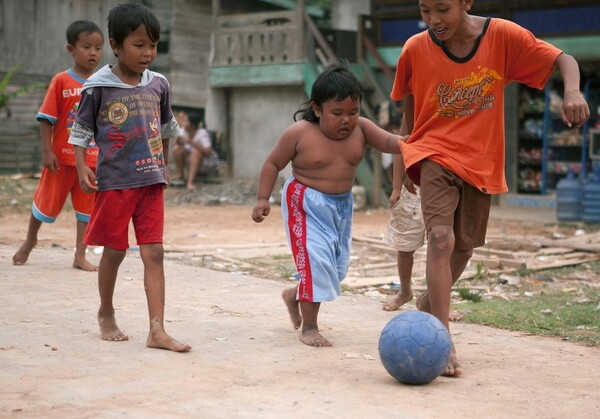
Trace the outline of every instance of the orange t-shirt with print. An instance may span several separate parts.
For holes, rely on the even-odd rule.
[[[559,49],[537,38],[527,30],[512,22],[497,18],[487,19],[483,30],[471,53],[465,58],[454,57],[430,31],[424,31],[410,38],[406,43],[399,58],[391,98],[397,101],[410,94],[414,97],[415,115],[414,128],[408,141],[401,144],[405,167],[412,180],[419,184],[420,160],[427,159],[436,162],[457,175],[466,182],[489,194],[503,193],[508,190],[505,177],[504,102],[504,87],[514,81],[542,90],[552,73],[555,60],[562,53]]]
[[[58,160],[61,165],[75,166],[74,148],[73,145],[68,143],[70,132],[77,113],[78,107],[81,97],[81,93],[83,84],[86,80],[74,73],[72,68],[55,75],[52,79],[49,86],[44,100],[36,117],[38,121],[43,119],[48,121],[52,126],[52,149]],[[94,141],[92,141],[86,151],[86,162],[89,167],[95,168],[98,154],[98,149]]]

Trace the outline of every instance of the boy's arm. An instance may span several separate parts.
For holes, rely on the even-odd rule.
[[[257,189],[257,202],[252,213],[252,218],[256,223],[261,222],[270,214],[270,205],[269,201],[280,171],[291,161],[295,154],[298,133],[298,124],[287,129],[266,159],[261,169],[259,177],[259,181]]]
[[[573,57],[563,52],[555,61],[555,65],[558,69],[562,77],[564,88],[563,101],[561,109],[561,116],[564,123],[571,127],[575,125],[580,127],[586,122],[590,115],[589,107],[580,90],[580,75],[578,63]]]
[[[163,158],[164,162],[165,174],[167,182],[165,186],[167,188],[170,182],[169,165],[169,148],[170,138],[162,138]]]
[[[183,132],[183,128],[180,127],[175,116],[171,111],[171,116],[167,123],[161,125],[161,137],[162,141],[163,153],[165,176],[167,182],[165,186],[167,188],[170,182],[170,177],[168,165],[169,161],[169,146],[170,138],[178,138]]]
[[[400,198],[405,172],[403,157],[402,155],[394,155],[393,164],[393,189],[389,199],[390,205],[394,205],[398,200]],[[401,127],[400,128],[399,133],[402,137],[410,134],[407,124],[407,115],[405,111],[402,117]],[[415,193],[412,183],[406,187],[411,193]],[[409,186],[412,189],[408,189]]]
[[[414,97],[411,95],[407,95],[404,99],[404,112],[400,130],[400,135],[408,136],[412,133],[414,126]],[[410,193],[416,194],[416,188],[412,180],[407,176],[405,176],[405,169],[403,159],[402,161],[401,172],[403,184]]]
[[[168,167],[169,159],[169,149],[170,139],[168,138],[163,138],[162,141],[163,152],[164,156],[163,156],[165,167]]]
[[[52,130],[53,126],[48,120],[44,119],[40,119],[40,131],[42,154],[42,163],[44,168],[56,174],[59,168],[59,163],[57,158],[52,148]]]
[[[402,155],[395,155],[393,162],[393,189],[389,200],[391,205],[395,204],[399,198],[404,183],[407,190],[411,193],[417,193],[411,179],[405,176],[405,169],[403,157]],[[414,101],[412,96],[406,96],[404,99],[404,114],[403,112],[399,134],[406,138],[408,137],[412,131],[414,124]]]
[[[390,206],[392,206],[399,200],[401,192],[402,186],[402,181],[404,170],[403,157],[400,155],[393,155],[393,176],[392,183],[393,187],[389,199]]]
[[[87,193],[95,192],[98,189],[96,183],[97,179],[93,170],[86,165],[86,151],[92,138],[93,138],[94,132],[90,129],[81,125],[76,121],[72,126],[68,142],[74,146],[76,168],[78,173],[79,182],[82,190]]]
[[[75,157],[75,161],[80,185],[81,189],[86,193],[91,193],[97,191],[96,180],[95,174],[92,169],[87,166],[86,161],[86,148],[79,145],[74,145]]]
[[[270,205],[269,200],[275,184],[279,171],[273,163],[267,159],[261,169],[257,191],[257,202],[252,213],[252,218],[256,223],[261,222],[270,214]]]
[[[367,118],[360,117],[358,123],[367,144],[382,152],[396,154],[401,154],[401,151],[399,141],[406,141],[409,137],[402,137],[398,135],[395,135],[381,128]]]

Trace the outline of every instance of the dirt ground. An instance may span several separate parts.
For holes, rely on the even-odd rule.
[[[323,305],[320,318],[323,334],[335,343],[332,348],[310,348],[299,342],[279,296],[282,289],[293,283],[248,273],[243,260],[257,258],[286,261],[287,250],[279,208],[274,207],[270,217],[260,225],[251,222],[249,205],[220,206],[167,204],[165,236],[167,287],[166,327],[176,338],[194,345],[190,354],[179,354],[144,348],[148,320],[143,290],[141,263],[134,244],[120,271],[115,297],[120,325],[132,338],[124,344],[100,341],[95,317],[98,301],[95,274],[71,269],[74,234],[73,214],[65,211],[53,225],[43,225],[39,243],[25,266],[13,266],[11,258],[25,236],[29,214],[26,210],[3,211],[0,223],[0,417],[150,417],[183,418],[279,417],[414,418],[600,417],[600,350],[552,338],[543,338],[455,322],[450,328],[466,373],[459,379],[441,377],[422,387],[398,384],[385,372],[379,360],[377,346],[380,330],[395,315],[380,309],[385,296],[368,293],[345,293],[340,299]],[[354,237],[377,237],[384,233],[388,215],[384,209],[355,212]],[[521,231],[532,228],[547,235],[550,228],[540,212],[520,215]],[[491,230],[508,222],[494,212]],[[100,251],[90,248],[89,259],[97,264]]]

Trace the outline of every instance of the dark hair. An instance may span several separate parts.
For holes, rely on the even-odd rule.
[[[206,128],[204,119],[203,119],[202,115],[198,112],[187,112],[190,123],[190,126],[194,128],[194,129],[198,129],[202,124],[202,128]]]
[[[294,113],[294,121],[298,121],[297,117],[300,115],[301,119],[311,122],[318,122],[319,118],[315,114],[312,108],[311,104],[321,107],[326,102],[332,100],[340,101],[349,97],[355,100],[361,101],[363,96],[363,89],[361,84],[357,77],[344,64],[335,64],[326,68],[317,78],[313,84],[309,101],[302,104],[299,110]]]
[[[66,31],[66,38],[69,45],[75,46],[78,40],[81,33],[99,33],[104,41],[103,33],[100,28],[94,23],[90,21],[83,20],[79,20],[74,22],[69,25]]]
[[[114,7],[110,10],[107,18],[109,38],[113,39],[118,45],[122,45],[126,37],[128,36],[142,25],[144,26],[149,37],[152,42],[158,42],[160,35],[160,23],[152,11],[142,4],[136,3],[124,3]]]

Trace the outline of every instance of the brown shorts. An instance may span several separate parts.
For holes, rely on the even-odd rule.
[[[484,244],[491,203],[491,195],[485,194],[473,186],[465,182],[456,175],[433,161],[423,160],[421,164],[420,186],[421,190],[421,198],[424,220],[427,233],[433,227],[441,225],[453,227],[455,238],[455,249],[462,250],[469,250]]]

